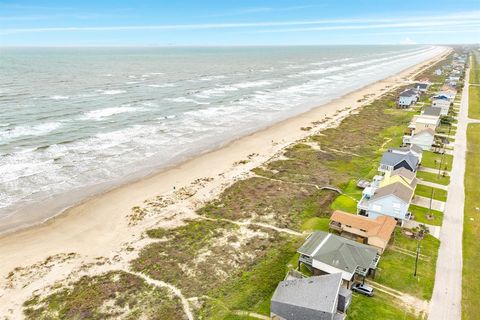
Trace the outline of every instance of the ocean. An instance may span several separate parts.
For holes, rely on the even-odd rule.
[[[10,225],[7,221],[26,212],[25,208],[41,203],[59,201],[58,209],[69,206],[85,197],[182,161],[196,154],[215,148],[232,140],[325,103],[432,57],[440,52],[442,48],[430,46],[314,46],[308,47],[204,47],[123,48],[0,48],[0,231]]]

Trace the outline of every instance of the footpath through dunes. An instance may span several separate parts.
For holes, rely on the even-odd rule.
[[[117,316],[134,312],[119,301],[105,298],[93,305],[73,293],[80,292],[106,270],[131,270],[179,289],[196,315],[216,318],[233,315],[239,310],[268,315],[269,298],[279,280],[283,279],[286,271],[296,265],[295,251],[304,239],[303,232],[327,228],[331,202],[339,195],[335,191],[318,189],[313,185],[345,187],[350,180],[369,173],[374,169],[382,149],[397,145],[413,113],[395,109],[392,100],[409,78],[426,69],[425,63],[421,69],[413,69],[314,111],[282,123],[187,163],[170,171],[122,188],[89,201],[49,224],[0,239],[0,254],[10,256],[0,270],[16,280],[1,289],[0,311],[13,317],[21,315],[23,301],[30,300],[25,306],[35,315],[56,314],[78,315],[80,311],[107,318],[106,308],[115,311]],[[46,270],[39,273],[39,265],[56,252],[65,252],[67,248],[77,256],[64,261],[56,261],[54,274]],[[379,312],[405,314],[391,300],[378,298]],[[121,282],[112,287],[112,292],[128,292],[129,284]],[[147,303],[145,309],[133,313],[141,317],[156,312]],[[28,269],[29,281],[14,267]],[[414,294],[421,297],[429,294],[414,286]],[[321,131],[324,127],[336,125],[347,116],[337,127]],[[186,186],[171,192],[171,185]],[[351,111],[364,103],[369,104],[355,112]],[[306,143],[290,144],[304,137]],[[276,158],[271,156],[289,145]],[[299,129],[312,126],[310,132]],[[200,299],[206,295],[212,299]],[[253,168],[255,175],[248,173]]]

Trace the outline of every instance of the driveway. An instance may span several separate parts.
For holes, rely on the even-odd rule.
[[[468,119],[468,96],[469,68],[466,72],[465,85],[463,89],[455,141],[454,157],[447,201],[445,205],[444,218],[440,236],[441,241],[436,268],[436,276],[432,299],[430,306],[429,320],[461,320],[462,280],[462,241],[464,210],[464,185],[465,165],[466,143],[466,130]]]
[[[412,204],[427,208],[430,208],[430,198],[415,195],[411,202]],[[432,209],[443,212],[445,208],[445,202],[440,201],[432,199]]]

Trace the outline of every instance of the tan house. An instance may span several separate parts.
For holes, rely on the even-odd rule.
[[[365,244],[371,245],[377,249],[379,253],[383,253],[390,240],[391,237],[397,223],[395,219],[391,217],[382,215],[377,217],[376,219],[372,219],[360,215],[356,215],[337,210],[332,215],[330,219],[330,229],[338,231],[344,237],[354,239]]]

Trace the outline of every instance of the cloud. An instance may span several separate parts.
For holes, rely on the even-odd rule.
[[[240,23],[213,23],[191,24],[158,25],[108,26],[83,26],[24,28],[18,28],[0,29],[0,34],[33,33],[58,32],[93,31],[160,30],[194,30],[211,29],[258,28],[247,32],[259,33],[298,32],[308,32],[338,30],[359,30],[376,29],[441,27],[444,26],[465,26],[474,25],[480,23],[480,11],[473,11],[448,15],[396,18],[364,19],[360,18],[338,19],[329,19],[302,21],[267,21]],[[273,27],[273,29],[264,29],[268,27]],[[279,27],[291,27],[289,28],[277,28]]]
[[[417,44],[417,42],[413,40],[408,37],[405,38],[399,42],[399,44],[406,45],[412,45]]]

